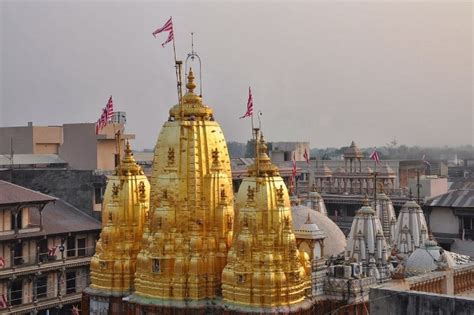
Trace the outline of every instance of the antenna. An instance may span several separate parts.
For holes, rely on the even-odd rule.
[[[202,97],[202,64],[200,56],[194,51],[194,32],[191,32],[191,51],[187,56],[185,63],[185,77],[189,76],[188,75],[188,60],[190,60],[190,62],[195,62],[196,58],[199,64],[199,81],[200,95],[198,96]]]

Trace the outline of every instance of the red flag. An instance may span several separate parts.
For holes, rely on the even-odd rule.
[[[101,129],[105,127],[107,123],[107,112],[106,108],[103,108],[102,113],[100,118],[101,128]]]
[[[378,164],[380,164],[380,157],[379,153],[376,149],[375,147],[374,150],[370,155],[369,158],[373,160]]]
[[[76,305],[75,304],[72,308],[72,315],[78,315],[81,313],[79,313],[80,311]]]
[[[5,294],[2,294],[0,297],[0,308],[6,308],[8,307],[7,298],[6,299]]]
[[[5,265],[5,259],[2,257],[0,257],[0,268],[3,268]]]
[[[247,117],[253,116],[253,98],[250,86],[249,89],[249,94],[247,104],[247,108],[246,112],[240,119]]]
[[[95,131],[96,135],[99,133],[100,129],[100,119],[96,122]]]
[[[55,256],[56,252],[56,250],[58,246],[56,246],[58,245],[54,246],[48,250],[48,256],[53,257]]]
[[[306,148],[305,149],[304,154],[303,156],[307,163],[308,164],[310,164],[310,158]]]
[[[159,28],[152,33],[152,35],[156,38],[157,35],[163,32],[169,32],[168,35],[168,37],[164,43],[162,43],[163,48],[167,43],[168,43],[173,40],[174,40],[174,32],[173,28],[172,17],[170,17],[170,19],[160,28]]]
[[[107,122],[111,120],[114,111],[113,108],[113,104],[112,97],[111,95],[107,103],[106,108],[107,116],[106,118]]]

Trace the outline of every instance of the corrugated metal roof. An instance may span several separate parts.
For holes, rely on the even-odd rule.
[[[50,196],[33,190],[4,181],[0,181],[0,205],[10,205],[22,203],[48,202],[56,200],[56,198]]]
[[[10,156],[4,154],[0,156],[0,166],[7,166],[11,164],[16,165],[25,165],[46,164],[66,164],[68,163],[55,154],[17,154],[13,155],[13,164],[10,160]]]
[[[462,189],[464,190],[453,190],[441,195],[432,198],[428,200],[425,204],[425,206],[436,207],[445,207],[468,208],[474,208],[474,190]]]

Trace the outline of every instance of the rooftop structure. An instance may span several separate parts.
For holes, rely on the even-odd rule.
[[[389,246],[385,239],[380,221],[375,212],[368,204],[368,198],[366,204],[358,211],[354,220],[347,240],[346,257],[356,262],[361,262],[363,270],[366,274],[375,276],[376,280],[380,282],[388,280],[390,276],[388,269],[388,256]]]
[[[409,254],[413,252],[418,248],[424,245],[425,242],[428,238],[428,230],[424,214],[419,205],[415,201],[411,200],[406,202],[400,211],[395,230],[394,245],[401,254]]]

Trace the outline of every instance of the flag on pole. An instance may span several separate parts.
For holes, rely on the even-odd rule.
[[[174,40],[174,32],[173,28],[172,17],[170,17],[170,18],[162,27],[155,30],[152,34],[156,39],[156,37],[157,35],[163,32],[168,32],[168,37],[164,43],[162,43],[162,47],[166,46],[165,45],[173,40]]]
[[[111,95],[107,103],[106,108],[106,118],[107,122],[111,120],[113,115],[114,110],[113,109],[113,102],[112,97]]]
[[[56,250],[58,246],[56,246],[58,245],[54,246],[51,248],[49,248],[48,252],[48,256],[50,257],[54,257],[56,254]]]
[[[0,257],[0,268],[3,268],[4,267],[6,263],[4,258],[2,257]]]
[[[7,299],[5,295],[6,294],[2,294],[0,297],[0,308],[7,308],[8,306]]]
[[[96,124],[95,129],[96,134],[98,134],[107,124],[112,118],[114,112],[113,107],[113,103],[112,96],[110,96],[105,108],[102,109],[101,117],[97,120]]]
[[[246,113],[242,116],[241,115],[240,119],[248,117],[253,116],[253,98],[250,86],[249,89],[249,94],[248,98],[247,105]]]
[[[304,154],[303,156],[307,163],[308,164],[310,164],[310,158],[306,148],[305,149]]]
[[[369,158],[373,160],[378,164],[380,164],[380,155],[378,151],[377,151],[375,147],[374,150],[370,155]]]
[[[425,167],[429,167],[431,170],[431,166],[430,162],[425,159],[425,155],[423,155],[422,158],[422,160],[425,165]]]

